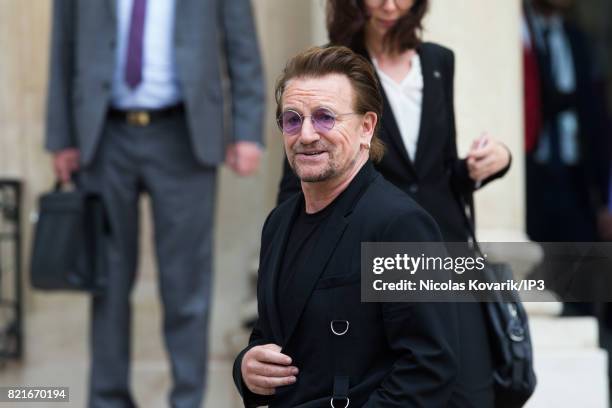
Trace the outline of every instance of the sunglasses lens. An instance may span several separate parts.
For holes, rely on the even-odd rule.
[[[317,131],[330,131],[334,127],[335,123],[335,118],[333,114],[329,111],[325,109],[321,109],[313,112],[312,117],[314,123],[314,127],[315,127]]]
[[[287,111],[282,114],[281,119],[281,128],[284,133],[291,135],[298,133],[301,128],[302,123],[302,119],[300,115],[296,112],[291,111]]]

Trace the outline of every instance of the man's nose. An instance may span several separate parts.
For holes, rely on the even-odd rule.
[[[299,140],[302,145],[307,145],[315,142],[321,138],[319,134],[314,127],[311,118],[304,118],[300,132],[299,136]]]

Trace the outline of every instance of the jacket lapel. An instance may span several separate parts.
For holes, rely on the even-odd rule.
[[[382,87],[380,79],[376,70],[374,70],[379,85],[379,89],[383,98],[383,114],[381,120],[381,130],[388,136],[387,139],[394,145],[397,152],[399,152],[408,170],[416,177],[416,170],[414,164],[408,154],[402,138],[394,115],[383,87]],[[352,45],[353,50],[365,58],[373,65],[370,55],[365,47],[365,43],[362,35],[357,37],[356,41]]]
[[[434,110],[435,106],[435,102],[439,96],[436,94],[441,87],[437,86],[435,82],[441,80],[441,70],[434,65],[430,54],[426,45],[421,44],[417,50],[421,61],[423,80],[423,94],[420,125],[414,166],[416,170],[422,170],[424,159],[429,156],[426,151],[432,144],[432,135],[430,131],[431,122],[435,117]]]
[[[347,219],[358,200],[365,191],[376,174],[369,161],[360,171],[348,188],[338,198],[334,209],[320,233],[320,239],[317,243],[309,260],[296,275],[295,285],[301,289],[290,303],[282,306],[286,311],[290,329],[285,334],[285,340],[282,344],[284,348],[290,341],[294,333],[303,311],[317,283],[324,271],[329,260],[334,253],[338,243],[349,223]]]
[[[321,239],[317,243],[309,260],[301,269],[297,274],[295,278],[295,285],[300,288],[296,295],[289,304],[281,306],[286,309],[286,314],[289,324],[289,329],[285,335],[285,341],[282,343],[285,347],[289,342],[294,332],[303,310],[315,287],[317,282],[322,274],[329,259],[334,252],[335,248],[347,225],[343,215],[335,208],[320,235]]]
[[[113,20],[114,21],[116,21],[117,15],[117,1],[119,0],[105,0],[106,5]]]
[[[262,260],[262,265],[266,264],[265,268],[270,268],[271,273],[268,273],[264,283],[264,296],[267,313],[274,340],[276,344],[282,344],[283,336],[280,321],[280,317],[277,306],[277,286],[278,278],[282,262],[292,225],[297,215],[300,205],[302,193],[295,195],[288,203],[288,208],[285,212],[285,214],[281,214],[282,220],[274,237],[268,259]]]
[[[416,176],[416,170],[414,164],[409,156],[402,138],[393,112],[384,90],[381,85],[381,93],[383,97],[383,118],[381,122],[383,130],[388,134],[388,139],[394,144],[396,149],[404,161],[406,166],[411,173]],[[379,82],[380,84],[380,78],[378,78]],[[420,141],[420,134],[419,139]],[[418,155],[418,148],[417,153]]]
[[[189,20],[190,7],[192,2],[191,0],[176,0],[175,3],[175,33],[174,39],[186,38],[185,31],[189,28],[190,24],[185,24],[184,22]]]

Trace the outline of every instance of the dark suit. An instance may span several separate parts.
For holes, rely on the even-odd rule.
[[[472,208],[472,194],[475,189],[475,183],[469,176],[465,159],[459,159],[457,153],[453,95],[454,57],[452,51],[437,44],[423,43],[417,49],[421,61],[424,82],[422,110],[415,160],[411,161],[404,146],[395,118],[383,89],[384,108],[378,135],[386,147],[385,156],[375,167],[386,179],[408,194],[433,217],[439,226],[444,240],[448,242],[467,242],[470,234],[462,202]],[[459,322],[460,340],[458,355],[460,364],[457,384],[454,388],[451,406],[470,407],[488,407],[493,403],[492,368],[485,317],[479,303],[462,303],[457,305]],[[282,202],[299,190],[299,181],[285,160],[278,201]],[[351,48],[365,57],[370,58],[361,40],[357,39]],[[509,170],[509,166],[483,181],[482,185],[502,176]]]
[[[89,407],[135,407],[129,388],[131,315],[130,296],[136,276],[139,242],[139,196],[146,191],[151,200],[154,223],[159,285],[163,309],[163,334],[172,370],[173,384],[169,404],[173,407],[195,408],[201,405],[207,373],[208,326],[212,286],[212,245],[217,166],[223,161],[227,142],[223,127],[222,67],[227,66],[232,113],[231,135],[235,140],[261,142],[264,104],[262,73],[251,9],[249,0],[175,0],[174,31],[160,34],[170,41],[173,61],[163,61],[174,68],[183,109],[177,108],[143,126],[128,124],[121,113],[108,114],[113,100],[112,90],[119,46],[117,0],[55,0],[54,5],[47,117],[46,148],[53,152],[69,148],[79,148],[82,168],[79,179],[81,188],[102,194],[108,212],[111,234],[108,252],[108,291],[92,300],[92,360],[89,396]],[[151,27],[160,28],[156,21],[150,20]]]
[[[292,302],[278,306],[293,324],[291,330],[282,336],[276,299],[276,283],[292,221],[300,208],[301,194],[297,194],[276,208],[267,219],[262,234],[258,288],[259,318],[251,336],[248,347],[237,357],[234,367],[234,379],[247,407],[269,404],[273,407],[329,407],[335,375],[341,373],[349,377],[350,406],[385,407],[446,407],[452,389],[456,370],[455,344],[457,340],[455,305],[442,303],[360,303],[360,260],[361,242],[410,241],[438,241],[441,237],[433,219],[406,195],[389,183],[368,163],[339,197],[331,214],[324,225],[318,242],[308,263],[299,270],[296,287],[304,289]],[[248,390],[242,380],[240,367],[244,353],[254,346],[269,343],[279,344],[300,370],[296,384],[277,390],[276,396],[270,398],[255,395]],[[330,320],[347,320],[350,325],[346,336],[336,336],[331,333]]]

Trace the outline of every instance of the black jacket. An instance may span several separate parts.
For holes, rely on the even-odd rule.
[[[247,347],[237,358],[234,365],[234,379],[247,408],[268,404],[272,407],[329,407],[335,374],[342,373],[350,378],[350,407],[446,407],[453,388],[457,365],[455,353],[457,340],[456,312],[454,303],[361,303],[360,298],[360,254],[362,242],[425,241],[439,241],[441,237],[434,220],[410,198],[387,181],[368,162],[338,199],[332,213],[327,220],[311,259],[298,273],[303,292],[289,304],[281,305],[294,323],[293,328],[283,338],[279,323],[279,312],[276,308],[276,282],[289,232],[302,198],[298,193],[273,210],[263,227],[258,286],[258,320]],[[259,396],[250,392],[242,381],[241,364],[244,353],[255,345],[277,343],[300,370],[296,384],[278,389],[274,397]],[[347,320],[350,328],[345,336],[333,336],[330,326],[331,320]]]
[[[417,49],[421,61],[424,83],[421,119],[415,161],[411,161],[404,146],[395,118],[382,86],[381,90],[384,100],[384,108],[378,135],[385,145],[386,151],[382,161],[376,165],[377,170],[389,181],[408,194],[433,216],[440,228],[445,241],[450,242],[466,242],[469,236],[464,210],[461,206],[459,196],[466,205],[471,205],[475,183],[469,176],[465,159],[459,159],[457,154],[453,88],[454,84],[454,53],[450,50],[434,43],[423,43]],[[278,202],[285,200],[300,189],[299,181],[285,160],[284,169],[279,191]],[[358,39],[352,47],[355,52],[369,58],[362,41]],[[484,181],[482,185],[505,174],[510,166]]]

